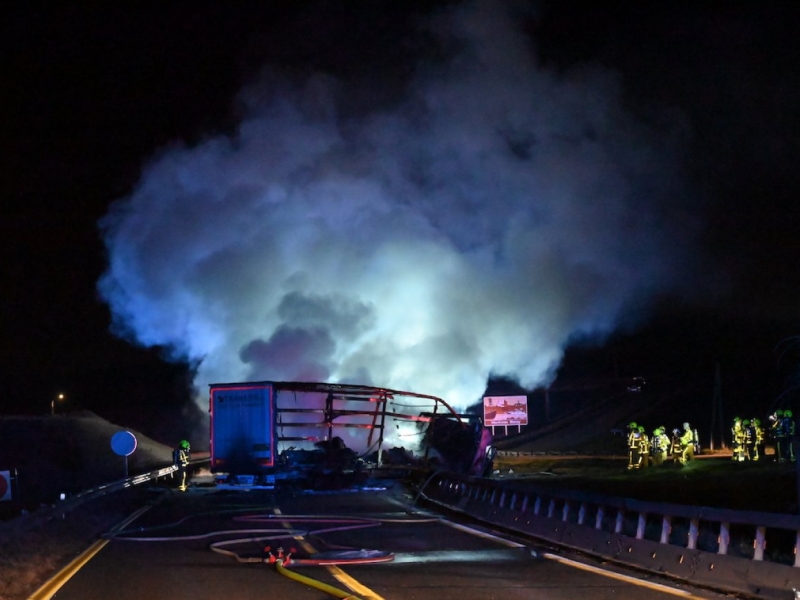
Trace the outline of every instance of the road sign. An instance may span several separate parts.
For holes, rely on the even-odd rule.
[[[0,501],[8,501],[12,500],[11,481],[11,475],[10,471],[0,471]]]
[[[528,425],[528,417],[527,396],[486,396],[484,399],[484,425],[488,427],[509,426],[521,426]]]
[[[111,448],[118,456],[128,456],[134,452],[137,446],[137,441],[135,436],[129,431],[119,431],[112,436],[111,441]]]

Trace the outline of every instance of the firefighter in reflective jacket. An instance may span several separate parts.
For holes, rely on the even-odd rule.
[[[651,448],[650,447],[650,440],[646,433],[645,426],[638,426],[639,436],[638,440],[639,458],[639,467],[645,467],[650,466],[652,463],[650,455]]]
[[[642,434],[639,429],[639,426],[634,423],[629,424],[628,447],[629,462],[628,467],[629,470],[640,468],[642,460],[641,449],[641,440]]]
[[[177,471],[178,477],[178,489],[185,492],[188,488],[188,467],[190,460],[190,443],[186,440],[181,440],[179,446],[173,450],[173,459],[174,465],[178,467]]]
[[[683,425],[683,431],[680,435],[679,439],[680,449],[680,454],[679,461],[682,466],[693,459],[695,447],[695,432],[690,427],[689,423],[685,422]]]
[[[753,457],[755,449],[755,438],[756,436],[750,420],[746,419],[742,421],[742,428],[744,435],[744,459],[748,461],[753,460]]]
[[[627,427],[628,433],[627,438],[628,458],[629,456],[628,469],[630,470],[638,467],[639,458],[638,455],[638,425],[634,422],[630,422]]]
[[[760,418],[753,418],[751,423],[755,438],[754,443],[752,460],[757,461],[764,455],[765,431],[761,424]]]
[[[670,440],[665,433],[665,428],[660,427],[653,431],[651,446],[652,464],[656,466],[663,464],[667,456],[670,444]]]
[[[744,432],[741,419],[739,417],[735,417],[731,431],[733,452],[732,453],[732,459],[735,461],[744,461]]]

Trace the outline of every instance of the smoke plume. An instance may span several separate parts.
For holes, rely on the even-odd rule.
[[[490,374],[510,376],[529,389],[551,378],[573,336],[609,334],[632,304],[639,305],[674,283],[682,236],[672,207],[680,191],[676,141],[633,117],[623,107],[621,83],[614,73],[590,66],[559,73],[539,66],[529,41],[501,2],[478,2],[440,14],[427,31],[438,48],[435,61],[422,57],[394,100],[370,101],[367,85],[317,73],[300,80],[268,71],[240,94],[241,120],[235,133],[162,150],[146,167],[132,194],[116,202],[101,223],[110,262],[98,288],[114,314],[114,331],[141,345],[167,347],[176,359],[198,362],[196,385],[202,398],[209,383],[255,380],[340,382],[376,385],[440,396],[460,408],[479,400]]]

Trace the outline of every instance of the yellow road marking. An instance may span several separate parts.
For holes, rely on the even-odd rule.
[[[36,591],[30,596],[28,600],[50,600],[60,588],[100,551],[111,540],[107,539],[100,539],[92,544],[91,546],[48,580]],[[112,533],[120,531],[149,509],[150,504],[138,510],[111,529]]]
[[[385,600],[384,598],[349,575],[337,566],[333,565],[326,565],[325,567],[331,574],[335,578],[349,589],[354,592],[371,600]],[[296,541],[302,546],[304,550],[310,554],[314,554],[318,551],[301,536],[293,536]],[[274,508],[275,515],[283,515],[279,508]],[[291,528],[288,523],[284,523],[285,528]],[[286,515],[289,519],[292,515]]]
[[[384,600],[384,598],[366,586],[365,586],[339,568],[339,566],[331,565],[326,567],[333,576],[344,585],[361,596],[373,600]]]
[[[627,582],[631,584],[656,590],[669,594],[686,598],[690,600],[706,600],[702,597],[693,595],[691,592],[670,587],[665,585],[638,579],[638,578],[610,571],[549,553],[543,553],[542,557],[571,566],[575,568],[587,571],[610,578]]]

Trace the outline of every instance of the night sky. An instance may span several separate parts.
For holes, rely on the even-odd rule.
[[[324,74],[344,99],[337,118],[368,130],[362,115],[377,113],[405,119],[414,103],[394,108],[411,83],[424,80],[426,87],[455,70],[446,57],[459,52],[457,38],[438,38],[423,26],[470,2],[318,1],[314,2],[160,3],[41,9],[21,2],[6,11],[3,35],[2,217],[2,324],[3,414],[46,414],[56,394],[67,393],[67,409],[85,408],[166,440],[201,414],[191,400],[193,364],[182,363],[180,348],[137,346],[131,323],[118,322],[111,334],[112,312],[97,287],[110,258],[98,224],[114,201],[130,196],[139,184],[143,169],[174,153],[234,134],[244,118],[254,118],[242,104],[241,89],[277,72],[284,90]],[[800,73],[798,69],[800,9],[789,3],[719,2],[559,2],[511,2],[511,19],[526,41],[531,63],[559,91],[562,81],[575,81],[577,102],[594,93],[593,81],[612,96],[625,122],[636,122],[627,138],[647,137],[647,152],[670,165],[648,180],[646,168],[636,174],[667,200],[624,207],[624,226],[611,232],[617,253],[632,255],[644,244],[651,255],[663,251],[670,261],[649,261],[637,275],[636,260],[622,261],[636,284],[595,330],[584,323],[592,311],[581,312],[567,335],[567,352],[558,380],[643,375],[664,386],[692,383],[702,403],[712,395],[715,365],[720,364],[725,399],[733,408],[755,406],[764,413],[778,403],[794,406],[791,390],[800,364],[800,271],[797,266],[800,224]],[[278,337],[265,334],[241,351],[252,367]],[[507,135],[518,160],[530,160],[539,142]],[[469,102],[492,98],[494,88],[470,89]],[[593,142],[606,131],[588,126],[578,134]],[[471,248],[472,239],[457,230],[459,249]],[[557,171],[549,173],[554,186],[561,185]]]

